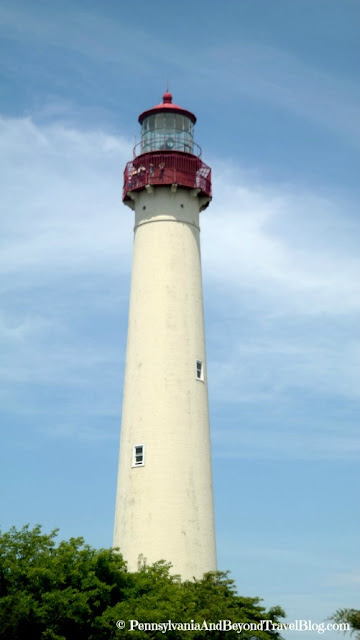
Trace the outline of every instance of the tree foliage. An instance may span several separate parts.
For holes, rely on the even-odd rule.
[[[162,561],[150,566],[142,565],[137,572],[129,573],[120,552],[113,549],[95,549],[84,543],[82,537],[56,543],[57,530],[46,536],[39,525],[32,529],[27,526],[20,530],[13,528],[0,536],[0,640],[101,640],[174,638],[202,639],[208,635],[204,631],[156,630],[129,629],[129,620],[136,620],[142,623],[172,621],[181,623],[194,621],[199,624],[227,619],[233,622],[254,623],[264,620],[276,621],[285,614],[279,607],[266,611],[261,605],[259,599],[238,596],[233,582],[225,572],[206,573],[202,580],[182,582],[177,576],[170,575],[170,565]],[[243,631],[240,638],[260,638],[266,639],[279,637],[275,631]],[[214,640],[223,637],[223,631],[215,630],[208,634]],[[239,638],[237,631],[227,631],[226,639]],[[126,628],[122,630],[115,625],[118,620],[126,621]]]
[[[355,638],[360,639],[360,610],[352,609],[339,609],[330,619],[337,623],[347,623],[350,625],[351,629],[350,633],[356,633]]]

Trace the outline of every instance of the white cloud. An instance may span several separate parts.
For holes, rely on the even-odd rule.
[[[1,119],[0,130],[2,136],[0,161],[4,211],[0,269],[5,274],[21,273],[28,279],[32,270],[43,271],[37,278],[46,279],[52,271],[67,272],[103,269],[106,263],[108,269],[119,269],[122,257],[131,257],[131,214],[124,211],[121,202],[122,172],[125,163],[130,156],[130,146],[126,141],[99,131],[81,132],[59,125],[43,127],[35,125],[30,119]]]
[[[122,172],[126,161],[131,157],[131,144],[127,141],[100,131],[77,131],[62,125],[40,126],[27,119],[4,119],[0,121],[2,159],[0,163],[4,209],[7,213],[2,220],[1,270],[5,273],[43,268],[43,278],[54,268],[67,270],[120,268],[125,257],[128,268],[131,251],[132,215],[121,203]],[[227,166],[215,161],[214,200],[209,210],[202,217],[202,245],[205,277],[217,280],[234,291],[249,290],[277,304],[272,313],[292,312],[310,314],[356,312],[360,307],[360,263],[355,246],[351,244],[360,232],[358,220],[351,216],[351,203],[316,194],[299,192],[297,186],[281,185],[269,186],[252,182],[240,170],[230,171]]]
[[[359,237],[359,224],[352,211],[353,206],[339,197],[303,192],[294,185],[268,185],[227,164],[214,161],[214,201],[202,217],[202,241],[206,302],[211,314],[207,319],[210,389],[212,402],[231,405],[261,402],[285,407],[290,394],[311,392],[351,399],[358,399],[360,346],[355,329],[359,311],[359,261],[354,238]],[[100,309],[102,323],[113,317],[120,302],[113,299],[114,278],[120,282],[122,274],[130,280],[133,214],[121,204],[122,170],[131,153],[130,142],[100,131],[79,131],[61,124],[37,125],[29,119],[1,119],[0,124],[2,140],[1,171],[6,215],[0,242],[3,290],[10,302],[0,324],[0,339],[8,344],[0,372],[2,379],[14,383],[41,382],[50,385],[72,385],[95,389],[106,382],[108,400],[115,389],[109,382],[115,371],[118,378],[121,355],[114,353],[114,339],[125,346],[127,299],[122,306],[122,327],[116,336],[104,330],[102,339],[89,336],[81,343],[81,321]],[[310,457],[354,456],[357,451],[351,428],[338,437],[328,428],[331,438],[324,448],[322,432],[294,432],[286,439],[281,429],[273,431],[271,443],[262,431],[260,449],[251,432],[242,428],[241,443],[233,433],[231,452],[217,448],[219,455],[240,455],[241,449],[260,457],[291,449],[305,437]],[[98,371],[107,369],[107,379],[99,380]],[[104,410],[104,403],[96,398],[97,411]],[[77,303],[81,287],[81,304]]]
[[[360,225],[358,219],[352,216],[354,205],[338,199],[301,191],[297,186],[250,184],[240,171],[231,171],[221,166],[219,171],[215,172],[214,189],[215,197],[209,213],[205,213],[203,219],[203,242],[204,270],[210,272],[212,277],[232,287],[232,292],[250,290],[277,304],[277,310],[273,308],[274,313],[294,311],[302,314],[343,313],[360,311],[360,261],[354,240],[360,233]]]

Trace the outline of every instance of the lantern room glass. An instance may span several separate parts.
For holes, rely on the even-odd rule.
[[[180,151],[193,154],[193,122],[189,117],[177,113],[167,112],[153,114],[143,119],[142,126],[141,152],[146,153],[154,151]]]

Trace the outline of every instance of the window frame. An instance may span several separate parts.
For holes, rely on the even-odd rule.
[[[197,359],[196,362],[196,380],[203,382],[204,382],[204,364],[202,360]],[[199,364],[200,366],[200,373],[199,370]]]
[[[132,452],[132,468],[142,467],[145,466],[145,446],[142,442],[137,444],[133,445]],[[137,462],[136,458],[141,454],[136,454],[136,449],[141,447],[142,449],[142,453],[141,451],[142,458],[141,462]]]

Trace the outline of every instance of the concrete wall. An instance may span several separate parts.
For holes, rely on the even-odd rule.
[[[186,579],[202,577],[203,572],[216,569],[216,560],[206,366],[199,231],[199,209],[203,204],[194,192],[180,188],[172,192],[170,187],[160,187],[135,194],[135,231],[120,453],[114,540],[114,546],[119,546],[131,570],[136,570],[140,553],[151,563],[162,558],[173,563],[174,571]],[[145,444],[145,466],[132,468],[132,451],[135,444]],[[204,381],[196,380],[196,360],[203,361]]]

